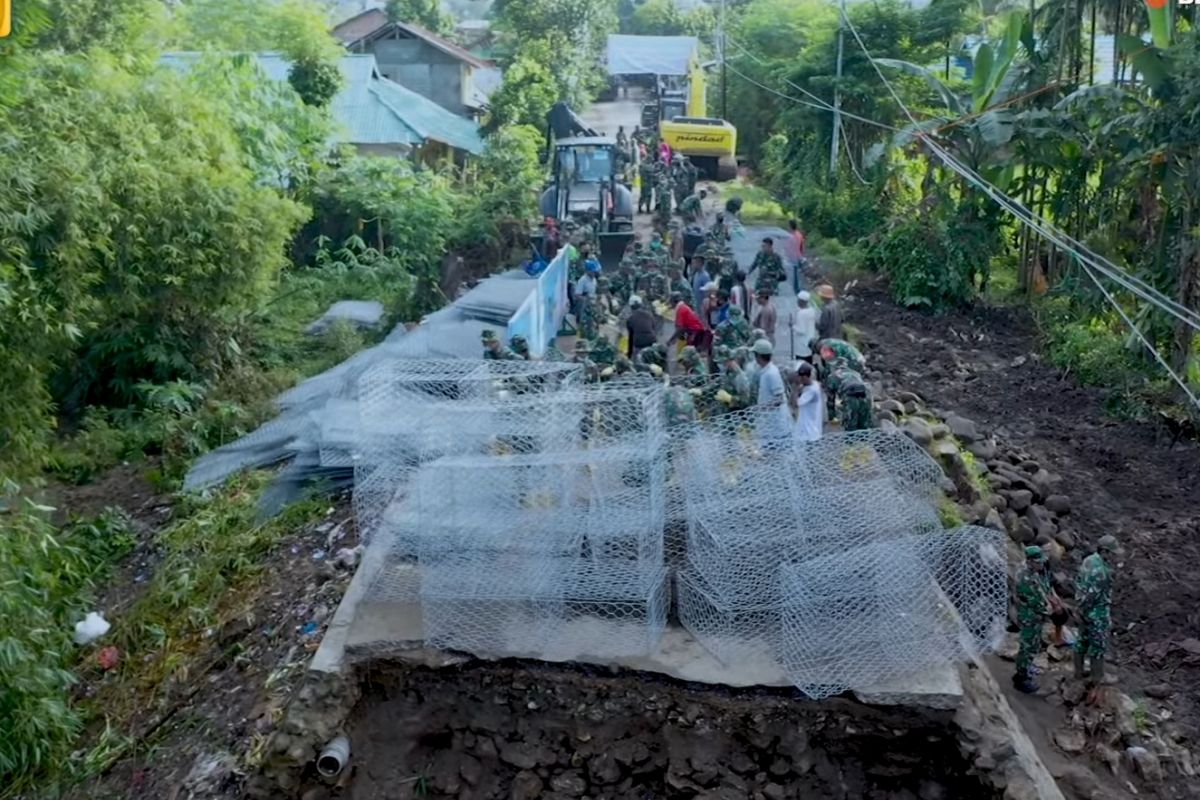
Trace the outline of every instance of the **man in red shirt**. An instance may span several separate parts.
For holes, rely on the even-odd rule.
[[[711,347],[712,335],[706,328],[702,320],[687,304],[680,293],[676,292],[671,295],[671,302],[675,307],[674,333],[667,343],[667,347],[682,338],[688,346],[692,346],[702,353],[708,353]]]

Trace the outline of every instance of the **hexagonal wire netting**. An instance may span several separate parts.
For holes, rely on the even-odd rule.
[[[575,365],[531,362],[409,360],[386,361],[366,373],[359,384],[356,508],[375,548],[385,550],[384,565],[370,591],[376,599],[420,603],[428,643],[483,654],[521,654],[563,660],[645,654],[653,650],[666,624],[673,587],[679,621],[721,661],[767,658],[782,666],[799,688],[815,697],[863,686],[983,649],[992,643],[1006,607],[1002,539],[982,528],[943,532],[936,510],[942,472],[927,454],[904,436],[871,430],[832,436],[813,444],[780,437],[779,415],[745,411],[667,428],[663,385],[646,377],[585,386]]]

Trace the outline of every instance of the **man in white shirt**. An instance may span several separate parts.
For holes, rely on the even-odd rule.
[[[759,339],[752,347],[758,367],[758,388],[756,409],[758,414],[758,429],[764,450],[780,450],[788,446],[790,437],[792,420],[787,407],[785,385],[777,365],[772,363],[773,345],[765,339]]]
[[[794,359],[808,363],[812,361],[812,353],[811,344],[817,337],[817,325],[818,311],[810,305],[811,297],[808,291],[802,291],[797,294],[797,307],[789,316],[789,325]]]
[[[816,441],[821,439],[823,432],[824,410],[821,387],[815,380],[813,367],[807,363],[799,363],[796,369],[796,381],[799,391],[797,402],[797,418],[795,424],[795,438],[800,441]]]

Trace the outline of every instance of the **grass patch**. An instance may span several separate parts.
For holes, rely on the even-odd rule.
[[[746,224],[786,226],[789,217],[782,207],[767,190],[741,178],[719,184],[719,193],[727,200],[732,197],[740,197],[743,201],[741,220]]]
[[[943,528],[947,529],[951,529],[959,527],[965,524],[958,506],[952,499],[947,496],[943,495],[938,506],[938,515]]]

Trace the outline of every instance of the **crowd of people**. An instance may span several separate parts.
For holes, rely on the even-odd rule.
[[[843,430],[861,430],[875,425],[870,387],[863,377],[865,360],[861,352],[843,338],[842,314],[834,289],[829,283],[818,286],[815,298],[804,290],[797,295],[795,309],[778,309],[778,285],[790,278],[772,237],[764,238],[752,264],[740,265],[731,248],[732,226],[736,225],[737,204],[731,202],[704,231],[703,243],[684,258],[679,226],[653,232],[646,241],[632,240],[612,275],[606,274],[595,254],[597,241],[587,225],[564,224],[565,246],[570,248],[570,304],[577,338],[570,356],[552,346],[543,357],[582,364],[588,381],[641,380],[667,381],[668,420],[674,424],[757,408],[765,438],[780,442],[790,437],[813,441],[821,437],[826,421],[838,421]],[[531,359],[528,343],[518,335],[505,345],[492,330],[483,331],[484,358]],[[800,248],[791,248],[797,282],[803,235],[794,221],[790,227],[801,241]]]

